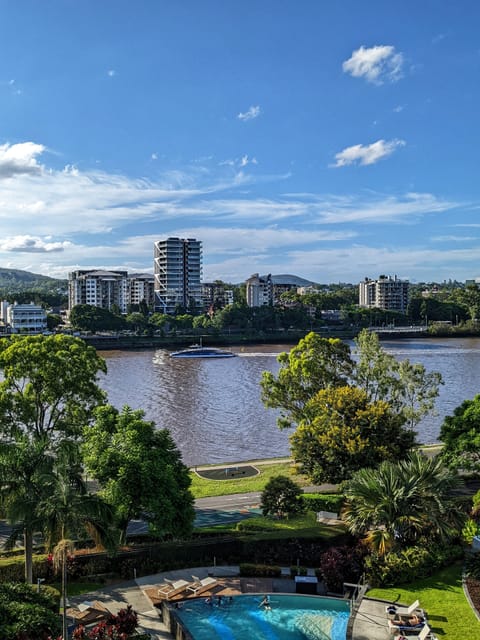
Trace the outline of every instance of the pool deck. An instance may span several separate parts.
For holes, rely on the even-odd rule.
[[[272,592],[295,593],[295,584],[293,580],[282,578],[277,579],[239,578],[239,566],[223,567],[188,568],[144,577],[118,585],[112,585],[92,594],[86,594],[69,599],[71,607],[92,600],[100,602],[111,612],[115,613],[130,604],[139,615],[139,631],[150,634],[152,640],[172,640],[172,636],[160,619],[156,606],[161,600],[158,593],[159,587],[165,583],[165,579],[192,581],[192,573],[201,578],[214,574],[219,583],[212,588],[202,592],[201,597],[238,595],[242,593],[263,593]],[[354,619],[350,640],[389,640],[393,637],[389,634],[385,612],[385,602],[363,598]],[[172,602],[185,599],[185,591],[171,598]]]

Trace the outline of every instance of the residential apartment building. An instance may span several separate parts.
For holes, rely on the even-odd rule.
[[[174,237],[169,238],[155,242],[154,247],[154,271],[155,311],[167,314],[174,314],[178,307],[182,307],[187,311],[195,313],[203,310],[203,302],[201,281],[202,267],[202,242],[195,239],[185,239]]]
[[[257,273],[246,280],[246,299],[248,307],[255,307],[273,305],[273,283],[271,274],[261,276]]]
[[[296,291],[300,288],[304,287],[311,286],[313,283],[297,276],[288,274],[274,275],[269,274],[261,276],[257,273],[246,280],[246,293],[247,305],[251,307],[260,306],[275,305],[279,304],[282,293],[293,290]]]
[[[221,309],[228,305],[233,304],[234,298],[233,290],[228,288],[223,282],[204,282],[202,285],[203,307],[206,311],[212,312],[216,310]]]
[[[2,302],[1,308],[2,318],[7,328],[11,333],[32,334],[38,334],[47,330],[47,314],[44,308],[34,303],[26,304],[17,304],[19,303],[10,304]]]
[[[372,280],[367,278],[359,284],[359,307],[375,308],[396,311],[404,313],[407,311],[409,286],[408,281],[398,279],[396,275],[393,277],[382,275],[376,280]]]
[[[127,313],[128,301],[128,276],[127,271],[85,270],[77,270],[69,274],[69,311],[75,306],[81,304],[86,304],[110,310],[114,304],[118,307],[121,313]]]
[[[155,300],[154,287],[154,274],[134,273],[127,276],[127,297],[129,305],[137,305],[144,301],[147,305],[149,309],[153,309]]]

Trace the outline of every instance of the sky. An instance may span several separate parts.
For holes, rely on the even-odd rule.
[[[254,273],[292,274],[320,283],[354,282],[387,274],[419,283],[480,277],[480,126],[480,4],[475,0],[367,0],[69,0],[0,0],[0,265],[62,278],[75,269],[102,268],[153,271],[153,242],[171,236],[195,238],[203,242],[203,279],[240,283]]]

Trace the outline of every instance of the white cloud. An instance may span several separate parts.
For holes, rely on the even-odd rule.
[[[158,154],[156,153],[152,153],[151,156],[151,160],[157,160],[158,158]]]
[[[359,144],[348,147],[335,155],[336,163],[329,166],[337,167],[341,167],[354,164],[367,165],[374,164],[383,158],[392,154],[397,148],[406,145],[405,141],[397,139],[386,141],[382,139],[368,145],[363,145]]]
[[[395,47],[388,45],[382,45],[368,48],[363,46],[353,52],[350,58],[342,63],[343,71],[350,74],[354,77],[364,77],[368,82],[379,85],[386,81],[395,82],[402,76],[403,57],[402,53],[395,51]]]
[[[110,69],[107,71],[107,75],[110,77],[112,77],[116,76],[116,71],[114,69]]]
[[[256,118],[260,115],[261,111],[261,109],[259,105],[255,106],[250,106],[248,110],[245,112],[240,112],[237,116],[238,119],[242,121],[248,121]]]
[[[392,109],[394,113],[399,113],[403,111],[405,107],[404,105],[398,105]]]
[[[61,252],[70,247],[71,243],[67,241],[61,242],[50,242],[51,237],[43,239],[39,237],[35,237],[27,235],[20,235],[16,236],[4,238],[0,240],[0,251],[11,252],[36,253],[40,253]]]
[[[34,142],[25,142],[11,145],[7,143],[0,146],[0,178],[10,177],[23,174],[39,174],[42,170],[42,166],[37,163],[37,156],[41,155],[45,149],[43,145],[32,143]]]

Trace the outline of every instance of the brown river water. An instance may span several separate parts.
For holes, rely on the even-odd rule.
[[[135,409],[143,409],[147,419],[155,422],[159,428],[168,428],[182,454],[183,460],[188,466],[209,463],[244,461],[261,458],[284,456],[289,454],[288,431],[280,431],[276,425],[276,412],[265,408],[261,402],[259,381],[264,370],[278,372],[277,355],[291,347],[286,345],[255,345],[231,348],[240,357],[223,359],[172,359],[165,349],[99,352],[107,360],[108,374],[101,379],[101,386],[107,391],[109,402],[120,408],[126,404]],[[425,443],[437,442],[441,424],[445,415],[451,414],[456,406],[480,392],[480,338],[389,340],[381,343],[387,350],[400,359],[408,358],[413,362],[420,362],[430,371],[440,371],[444,380],[436,405],[437,415],[427,417],[417,428],[419,441]]]

